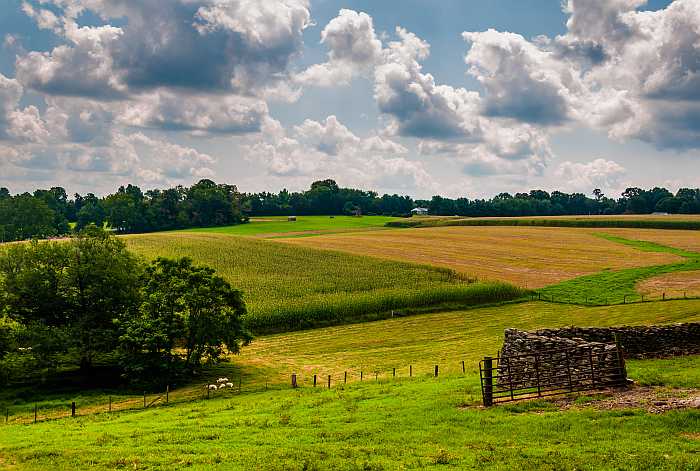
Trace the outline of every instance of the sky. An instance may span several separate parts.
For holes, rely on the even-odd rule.
[[[700,187],[700,0],[440,0],[0,0],[0,184],[14,193],[61,185],[70,192],[106,194],[130,182],[145,189],[193,183],[203,178],[236,185],[243,191],[303,190],[317,179],[333,178],[341,185],[426,198],[435,195],[476,198],[536,189],[591,193],[595,187],[614,197],[630,186]]]

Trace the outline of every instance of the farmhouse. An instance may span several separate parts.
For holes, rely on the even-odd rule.
[[[410,212],[414,215],[424,216],[429,214],[429,210],[427,208],[419,207],[417,208],[415,208]]]

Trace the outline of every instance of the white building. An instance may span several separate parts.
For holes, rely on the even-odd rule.
[[[410,212],[414,215],[421,216],[425,216],[429,214],[429,210],[427,208],[417,207],[419,208],[415,208]]]

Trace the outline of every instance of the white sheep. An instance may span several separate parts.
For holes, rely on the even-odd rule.
[[[222,383],[218,385],[219,389],[223,389],[226,388],[226,384],[224,383]]]
[[[233,383],[229,382],[228,383],[227,381],[226,386],[230,388],[234,388],[234,387]]]
[[[229,381],[229,379],[225,377],[223,377],[218,379],[217,378],[217,383],[228,383]]]
[[[208,387],[209,390],[216,390],[218,389],[217,385],[213,384],[210,384]]]

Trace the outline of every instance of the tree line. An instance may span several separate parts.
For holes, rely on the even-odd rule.
[[[254,216],[315,215],[366,215],[409,216],[415,207],[426,207],[432,215],[454,215],[471,217],[510,216],[649,214],[653,212],[700,214],[700,189],[681,188],[675,195],[666,189],[657,187],[647,190],[635,187],[628,188],[617,198],[608,197],[597,188],[588,196],[582,193],[548,192],[534,189],[528,193],[501,193],[490,199],[447,198],[435,195],[431,200],[415,200],[408,196],[392,195],[357,189],[340,187],[333,179],[315,181],[307,191],[290,192],[285,189],[279,192],[240,193],[235,185],[218,184],[210,180],[202,180],[190,187],[179,186],[163,190],[156,189],[145,192],[135,185],[122,186],[115,193],[100,197],[90,193],[69,198],[65,190],[59,187],[12,196],[6,188],[0,188],[0,242],[65,235],[93,224],[99,227],[106,226],[121,233],[132,233],[239,224]]]
[[[128,251],[123,241],[95,226],[90,226],[66,241],[34,241],[27,243],[6,245],[0,251],[0,384],[49,376],[64,370],[77,369],[89,376],[97,367],[118,369],[124,380],[130,383],[158,385],[171,384],[194,373],[204,364],[218,361],[225,352],[234,352],[251,339],[243,324],[242,318],[246,311],[241,292],[233,288],[210,268],[195,266],[189,258],[175,259],[160,258],[146,263]]]

